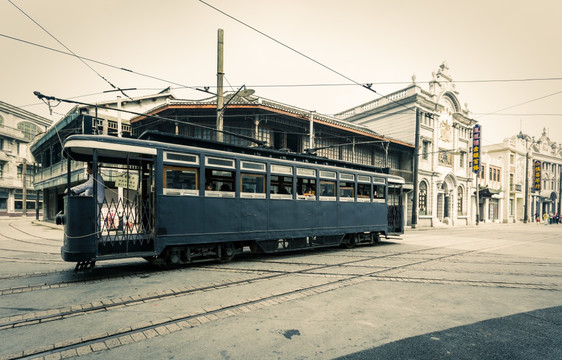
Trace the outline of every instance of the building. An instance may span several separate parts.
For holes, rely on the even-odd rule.
[[[58,212],[63,209],[63,200],[66,183],[67,163],[62,156],[62,144],[67,137],[73,134],[93,134],[123,136],[131,136],[130,118],[136,116],[159,103],[166,102],[173,96],[168,88],[157,94],[124,100],[119,97],[115,100],[99,102],[94,106],[80,105],[73,108],[41,136],[36,138],[29,147],[38,166],[35,176],[35,188],[43,192],[44,202],[44,211],[43,218],[53,220]],[[71,166],[72,170],[71,174],[73,183],[79,183],[88,180],[84,163],[72,161]],[[114,180],[111,172],[105,180],[110,182]],[[125,111],[120,112],[113,110],[119,108]]]
[[[536,139],[522,133],[506,138],[502,143],[484,146],[483,151],[485,155],[482,165],[489,168],[486,174],[486,179],[482,179],[485,185],[490,184],[493,193],[491,197],[498,200],[499,218],[493,220],[506,223],[530,221],[534,220],[536,214],[559,214],[562,207],[560,196],[561,192],[562,162],[562,145],[551,141],[544,128],[542,136]],[[497,174],[501,174],[500,184],[491,182],[492,178]],[[539,161],[539,172],[536,168],[535,161]],[[527,208],[527,216],[525,216],[525,208]],[[483,162],[489,162],[488,166]]]
[[[433,75],[428,90],[424,90],[415,81],[415,75],[411,85],[385,96],[339,113],[336,117],[354,124],[364,126],[374,131],[408,143],[419,144],[419,151],[417,171],[418,181],[408,194],[406,214],[408,221],[407,225],[412,225],[412,219],[417,222],[413,225],[425,227],[460,225],[467,225],[474,222],[475,214],[470,205],[474,200],[473,176],[471,170],[472,127],[477,123],[470,115],[467,105],[462,105],[447,64],[443,63]],[[417,190],[418,203],[414,204],[414,194]]]
[[[35,165],[28,147],[29,143],[40,134],[44,133],[52,121],[7,103],[0,101],[0,216],[36,216],[36,212],[40,212],[42,207],[42,195],[35,190],[33,184]]]
[[[531,144],[531,153],[530,155],[533,165],[531,177],[532,176],[529,211],[533,214],[556,214],[561,212],[562,204],[561,196],[562,190],[562,145],[551,141],[546,129],[543,129],[542,136]],[[540,178],[537,178],[537,161],[540,162]],[[536,185],[540,182],[540,186]]]
[[[257,140],[274,149],[281,149],[289,154],[307,152],[328,158],[376,166],[391,174],[404,177],[411,189],[413,144],[386,137],[364,126],[356,124],[252,95],[243,97],[231,93],[225,95],[223,142],[254,147]],[[103,107],[115,108],[117,103],[100,104],[96,107],[88,106],[78,106],[54,126],[54,130],[47,133],[33,144],[32,151],[42,166],[36,177],[36,186],[45,191],[45,219],[52,220],[58,211],[62,210],[66,176],[67,163],[58,155],[65,138],[74,133],[104,134],[104,129],[115,129],[115,111]],[[128,126],[123,135],[136,137],[147,130],[155,130],[166,133],[216,140],[217,97],[199,100],[176,99],[169,91],[121,103],[121,108],[129,110],[137,106],[137,114],[121,119],[122,126]],[[71,162],[72,171],[71,176],[72,184],[86,180],[84,164]],[[115,188],[114,176],[109,169],[104,175],[105,185],[110,188]],[[117,131],[107,131],[108,135],[116,135]]]
[[[478,175],[478,182],[477,187],[475,180],[474,189],[479,188],[478,207],[479,222],[490,223],[499,223],[506,222],[510,219],[507,213],[509,210],[509,203],[507,194],[511,194],[506,186],[505,182],[507,178],[505,169],[510,169],[510,167],[504,163],[505,156],[501,153],[483,150],[481,154],[480,171]],[[476,212],[476,200],[473,204]]]

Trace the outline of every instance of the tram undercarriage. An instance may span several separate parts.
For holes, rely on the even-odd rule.
[[[231,243],[213,244],[172,246],[168,247],[158,256],[145,256],[144,259],[155,265],[162,266],[176,266],[211,261],[218,261],[222,263],[230,262],[236,255],[240,255],[246,251],[253,253],[280,253],[315,248],[341,246],[349,249],[361,244],[372,245],[380,241],[380,233],[376,232],[362,233],[340,235],[324,236],[317,236],[287,239],[287,238],[270,240],[235,242]]]

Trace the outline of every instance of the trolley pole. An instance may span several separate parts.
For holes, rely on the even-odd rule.
[[[223,142],[223,105],[224,101],[223,96],[223,79],[224,75],[223,68],[223,57],[224,35],[224,29],[218,29],[217,59],[217,118],[216,122],[217,136],[217,141]]]

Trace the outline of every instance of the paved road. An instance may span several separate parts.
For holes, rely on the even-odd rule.
[[[73,274],[73,264],[61,262],[58,253],[61,231],[25,220],[0,220],[0,246],[4,251],[0,259],[0,358],[17,358],[29,354],[44,358],[78,357],[86,359],[139,358],[176,359],[398,359],[561,359],[562,317],[562,226],[510,225],[483,225],[479,227],[408,231],[401,239],[390,239],[376,246],[294,253],[283,256],[249,255],[228,264],[208,264],[171,270],[156,269],[137,259],[102,263],[91,274]]]

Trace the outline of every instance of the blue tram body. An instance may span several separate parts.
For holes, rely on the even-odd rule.
[[[227,261],[246,247],[255,252],[274,252],[326,246],[343,245],[352,246],[360,242],[377,242],[380,235],[403,234],[402,205],[402,178],[382,173],[381,169],[325,159],[309,155],[287,153],[270,149],[237,146],[198,139],[166,135],[152,132],[139,139],[128,139],[105,136],[75,135],[68,138],[63,147],[71,170],[71,160],[94,162],[94,171],[100,166],[107,187],[103,204],[97,202],[94,186],[94,196],[64,196],[64,213],[56,220],[65,226],[64,242],[61,253],[63,260],[91,266],[98,260],[134,257],[143,257],[152,262],[162,264],[182,264],[211,258]],[[70,195],[71,174],[69,169],[67,190]]]

